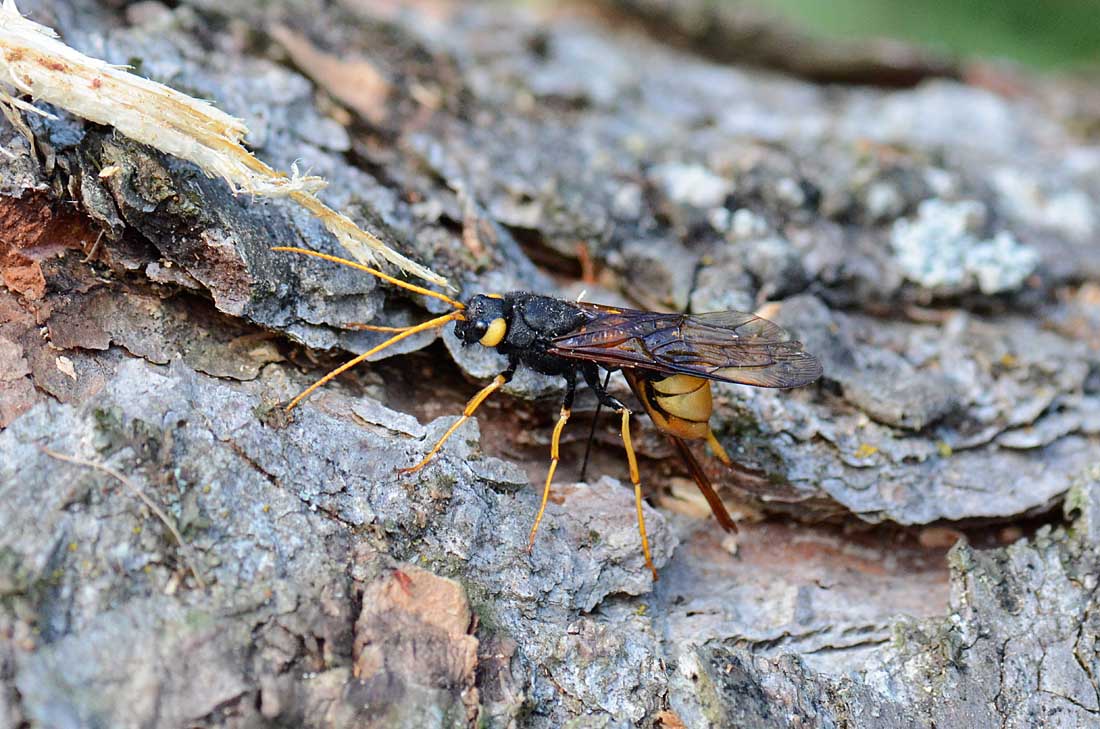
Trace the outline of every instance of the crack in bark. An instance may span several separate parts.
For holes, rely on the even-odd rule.
[[[1096,698],[1097,706],[1100,707],[1100,686],[1088,662],[1080,653],[1080,648],[1084,635],[1085,628],[1088,623],[1089,614],[1096,605],[1096,597],[1100,589],[1100,580],[1097,580],[1097,584],[1089,591],[1082,614],[1075,634],[1072,654],[1075,660],[1084,673],[1088,676]]]
[[[1006,671],[1005,670],[1005,653],[1011,638],[1006,638],[998,649],[997,653],[999,670],[999,682],[997,694],[993,698],[992,704],[994,708],[1001,716],[1001,729],[1006,729],[1009,718],[1009,713],[1001,708],[1001,698],[1005,690]]]

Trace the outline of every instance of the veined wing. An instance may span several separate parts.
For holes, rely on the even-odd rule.
[[[575,331],[552,340],[551,354],[568,358],[595,361],[607,367],[643,369],[672,374],[684,374],[715,380],[766,387],[790,388],[808,384],[823,374],[820,363],[778,325],[749,313],[730,311],[693,315],[656,313],[577,302],[577,306],[590,318]]]

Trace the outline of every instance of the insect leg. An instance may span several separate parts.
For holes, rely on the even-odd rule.
[[[398,469],[398,473],[402,475],[409,475],[420,470],[430,462],[455,431],[472,416],[481,404],[493,393],[499,389],[511,379],[515,371],[515,366],[510,366],[505,372],[500,374],[489,384],[472,397],[465,407],[462,416],[450,426],[444,434],[435,444],[424,458],[413,467]]]
[[[631,481],[634,488],[638,525],[645,561],[652,573],[654,582],[658,581],[658,573],[652,561],[650,551],[642,508],[642,497],[639,472],[636,457],[631,440],[629,426],[630,410],[625,407],[621,407],[621,432],[628,460]]]
[[[603,403],[598,401],[596,409],[591,423],[589,435],[586,444],[585,452],[582,461],[582,466],[580,470],[579,480],[584,482],[591,448],[598,419]],[[612,372],[608,370],[602,386],[605,391]]]
[[[587,385],[591,388],[596,395],[600,403],[618,412],[625,409],[625,405],[607,392],[605,385],[600,383],[599,376],[599,371],[595,363],[586,362],[579,367]]]
[[[634,488],[639,531],[646,563],[653,575],[654,582],[658,580],[658,573],[652,561],[642,508],[642,496],[636,456],[632,444],[629,426],[630,410],[616,398],[609,394],[599,380],[599,373],[595,364],[587,363],[580,368],[587,384],[592,388],[600,402],[614,409],[621,414],[621,433],[628,460],[630,478]]]
[[[528,553],[533,549],[537,532],[546,508],[551,487],[552,480],[559,461],[559,446],[560,436],[570,416],[576,387],[576,370],[571,370],[565,376],[567,381],[566,390],[559,418],[553,432],[551,446],[551,462],[545,483],[540,506],[529,536]]]

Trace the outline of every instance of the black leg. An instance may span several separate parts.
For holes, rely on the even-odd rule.
[[[576,387],[576,370],[573,369],[562,375],[566,381],[566,391],[563,400],[562,410],[572,410]]]
[[[591,447],[594,439],[594,433],[603,403],[598,401],[596,410],[592,419],[590,427],[590,431],[586,442],[586,446],[580,471],[579,480],[583,482],[585,480],[587,465],[589,459]],[[612,373],[608,370],[602,386],[605,391]]]
[[[609,394],[604,385],[600,383],[598,367],[593,363],[585,363],[580,368],[586,383],[595,393],[600,403],[608,407],[613,409],[617,412],[626,408],[620,401]]]
[[[642,508],[642,496],[637,461],[630,434],[629,423],[631,412],[625,405],[607,393],[606,388],[599,382],[598,369],[594,363],[587,363],[581,367],[586,383],[594,390],[600,402],[621,413],[621,433],[628,460],[630,477],[634,488],[639,531],[645,560],[652,573],[655,582],[658,578],[658,574],[652,561]]]

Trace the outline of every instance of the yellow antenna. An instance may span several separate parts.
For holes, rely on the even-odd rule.
[[[462,319],[463,315],[459,310],[428,321],[418,325],[407,328],[384,342],[359,355],[343,365],[333,370],[314,383],[296,397],[286,406],[286,410],[290,411],[315,390],[349,369],[370,357],[382,351],[397,342],[419,332],[443,326],[449,322]]]
[[[447,303],[457,310],[465,309],[464,304],[445,295],[401,280],[380,271],[351,260],[298,247],[279,246],[270,249],[274,251],[292,252],[341,264],[366,272],[382,280],[409,291],[438,299]]]
[[[302,248],[286,246],[280,246],[270,249],[274,251],[297,253],[348,266],[368,273],[382,280],[409,291],[431,297],[445,302],[453,307],[454,311],[419,324],[406,327],[391,327],[360,324],[353,328],[382,332],[394,332],[395,335],[328,373],[297,395],[286,407],[286,411],[290,411],[315,390],[356,365],[396,343],[419,332],[441,327],[450,322],[464,319],[464,304],[443,294],[397,279],[382,272],[354,261]]]

